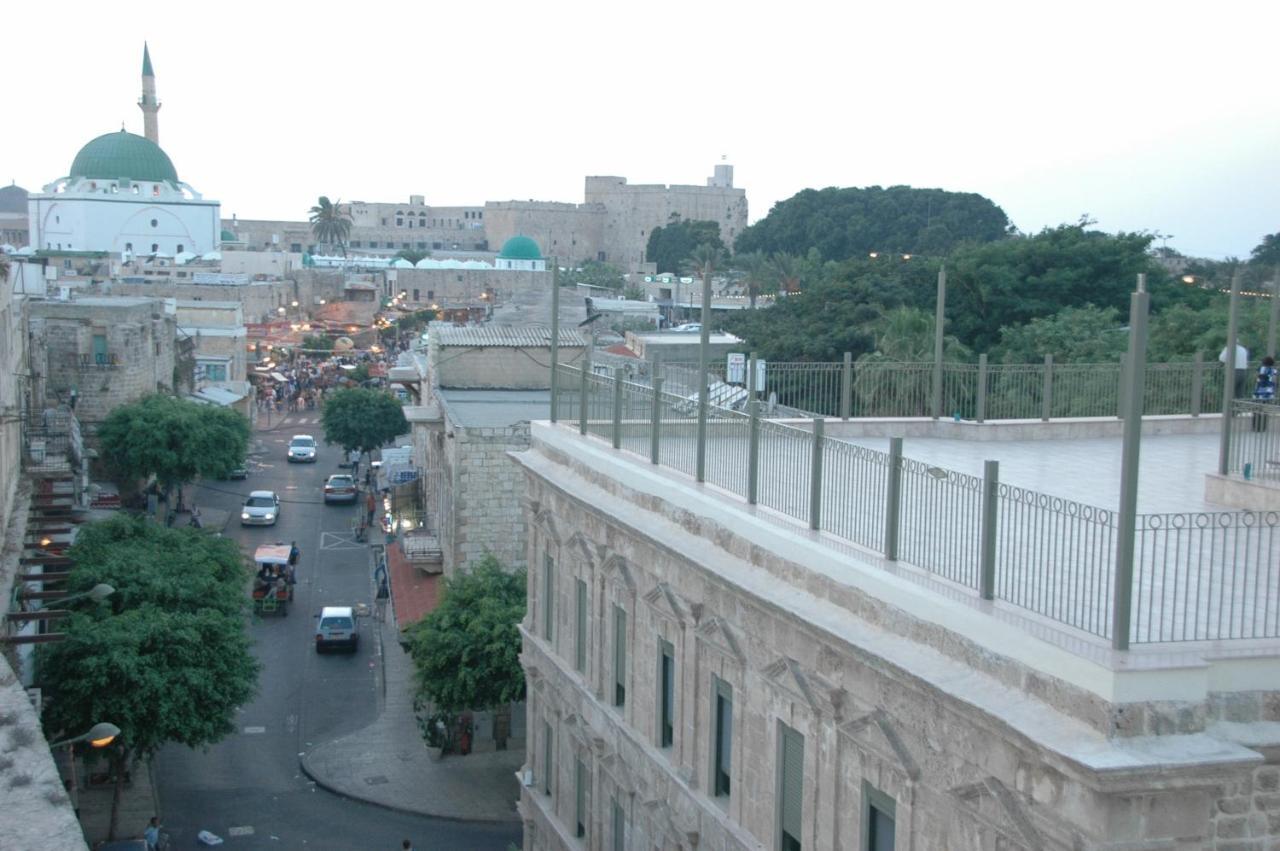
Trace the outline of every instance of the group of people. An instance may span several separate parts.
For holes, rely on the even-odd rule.
[[[1276,398],[1278,373],[1274,357],[1266,356],[1262,360],[1254,376],[1254,383],[1251,393],[1252,400],[1260,402],[1274,402]],[[1235,375],[1235,396],[1242,399],[1247,393],[1247,380],[1250,368],[1248,349],[1238,343],[1235,348],[1234,358],[1229,358],[1228,350],[1224,348],[1219,357],[1219,361],[1225,364],[1232,359]]]

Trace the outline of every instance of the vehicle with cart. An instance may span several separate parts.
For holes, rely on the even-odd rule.
[[[254,558],[256,570],[251,594],[255,614],[279,613],[282,617],[287,616],[287,610],[294,597],[296,558],[291,558],[293,546],[280,542],[257,547]]]

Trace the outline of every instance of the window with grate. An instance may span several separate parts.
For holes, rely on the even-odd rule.
[[[801,851],[801,828],[803,817],[803,782],[804,736],[779,720],[778,773],[778,848],[782,851]]]
[[[614,684],[613,706],[621,708],[625,706],[626,686],[627,617],[624,609],[615,605],[613,609],[614,617],[614,636],[613,676]]]

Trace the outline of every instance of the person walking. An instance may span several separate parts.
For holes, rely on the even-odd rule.
[[[160,830],[157,816],[152,816],[144,833],[144,838],[147,847],[147,851],[158,851],[160,844]]]
[[[1245,393],[1246,378],[1248,370],[1249,356],[1248,350],[1237,342],[1233,358],[1229,353],[1228,348],[1224,347],[1219,356],[1218,360],[1229,368],[1234,368],[1234,398],[1242,398]]]
[[[372,489],[367,491],[365,505],[367,513],[366,526],[372,526],[377,506],[377,501]]]
[[[1257,373],[1253,397],[1254,401],[1265,402],[1273,402],[1276,396],[1277,382],[1277,369],[1275,365],[1275,360],[1271,355],[1263,358]]]

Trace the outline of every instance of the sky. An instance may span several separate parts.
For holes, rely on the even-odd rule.
[[[1158,243],[1195,257],[1246,257],[1264,235],[1280,231],[1280,112],[1274,90],[1280,4],[1272,2],[907,2],[684,2],[400,3],[382,2],[71,2],[7,7],[0,70],[10,83],[8,131],[0,135],[0,176],[34,191],[63,175],[85,141],[121,127],[142,134],[139,98],[142,43],[148,41],[158,84],[160,141],[184,181],[222,204],[223,217],[301,220],[320,194],[344,200],[399,201],[417,193],[436,206],[530,199],[581,202],[585,175],[621,175],[633,183],[704,184],[717,162],[731,163],[755,221],[804,188],[907,185],[979,193],[993,200],[1024,233],[1088,217],[1102,230],[1158,232]]]

